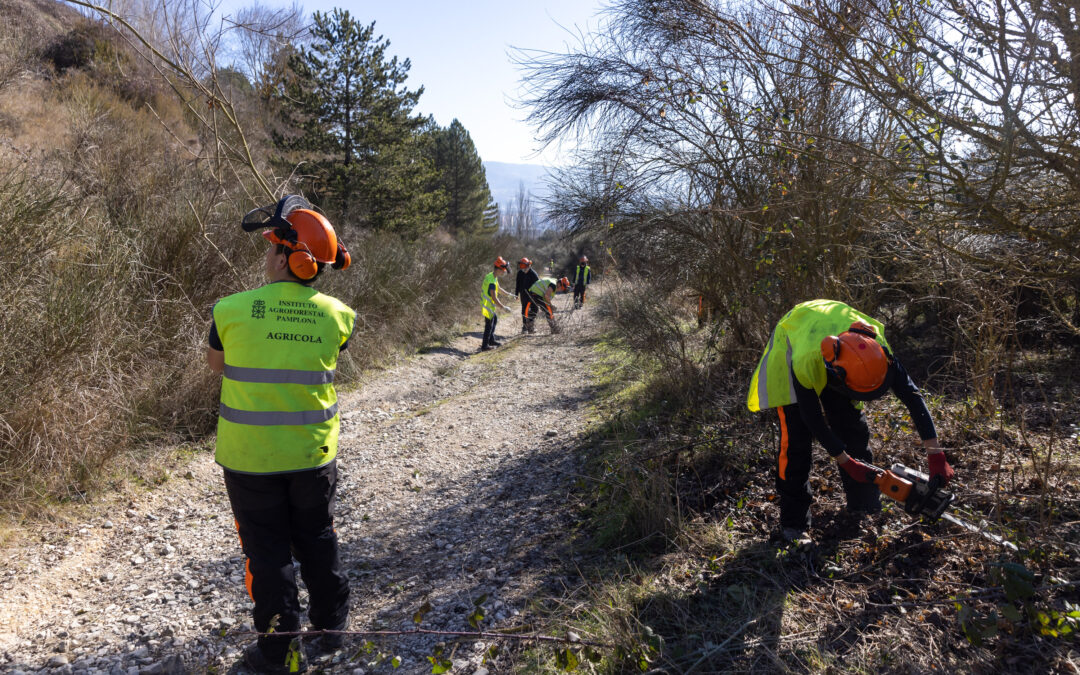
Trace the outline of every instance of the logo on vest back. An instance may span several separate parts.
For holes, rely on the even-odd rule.
[[[251,311],[251,318],[256,319],[261,319],[265,318],[266,309],[265,302],[260,299],[253,300]]]
[[[265,338],[269,340],[284,341],[294,341],[299,342],[321,344],[322,340],[321,336],[315,336],[303,334],[276,332],[269,332]]]

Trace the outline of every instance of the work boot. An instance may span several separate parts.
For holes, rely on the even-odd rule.
[[[493,338],[489,344],[493,347],[498,347],[502,346],[503,343],[494,339]]]
[[[494,349],[494,347],[490,345],[486,344],[485,344],[481,346],[479,351],[484,352]]]
[[[809,547],[813,545],[813,540],[806,531],[793,528],[783,528],[781,532],[781,537],[785,543],[794,547],[799,548]]]
[[[309,653],[317,655],[329,654],[342,648],[344,644],[344,635],[337,633],[325,633],[315,637],[308,641]]]
[[[257,674],[300,673],[307,672],[307,663],[302,651],[298,655],[299,659],[297,669],[293,670],[288,666],[284,656],[281,661],[268,658],[256,642],[244,649],[242,661],[244,667]]]

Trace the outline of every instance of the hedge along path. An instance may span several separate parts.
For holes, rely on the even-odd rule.
[[[342,426],[337,528],[352,589],[350,629],[360,631],[412,631],[417,611],[425,607],[420,627],[432,631],[475,631],[468,621],[482,597],[483,630],[535,632],[528,605],[531,598],[560,591],[571,556],[567,533],[570,516],[567,497],[580,459],[573,450],[585,426],[593,391],[589,373],[594,354],[587,341],[597,332],[593,294],[586,308],[570,313],[571,297],[556,298],[557,318],[564,319],[561,335],[549,336],[546,322],[538,321],[536,335],[521,337],[518,305],[500,317],[501,349],[477,355],[481,334],[479,311],[468,333],[369,376],[359,387],[341,393]],[[140,668],[149,672],[229,670],[250,636],[250,603],[243,585],[243,563],[219,469],[208,454],[197,458],[157,489],[113,500],[80,516],[78,522],[32,537],[27,532],[4,553],[8,561],[0,572],[0,670],[34,671],[67,665],[90,672]],[[431,672],[430,656],[443,636],[422,634],[380,641],[378,650],[400,658],[399,673]],[[441,656],[466,673],[479,668],[491,641],[448,648]],[[371,657],[348,663],[345,650],[319,665],[330,672],[391,671],[390,659],[372,668]]]

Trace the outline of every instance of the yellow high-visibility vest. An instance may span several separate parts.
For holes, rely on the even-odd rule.
[[[499,292],[499,287],[497,278],[493,272],[489,272],[485,277],[482,283],[481,295],[482,299],[482,310],[483,316],[487,319],[493,318],[496,314],[496,307],[494,302],[488,293],[488,289],[493,283],[495,286],[495,297],[497,297]]]
[[[541,299],[546,299],[546,292],[547,288],[556,286],[557,284],[556,280],[549,278],[540,278],[529,288],[529,292]]]
[[[257,474],[288,473],[323,466],[337,457],[339,420],[336,392],[333,385],[340,348],[352,333],[356,313],[340,301],[299,283],[278,282],[222,298],[212,309],[216,328],[224,349],[225,370],[221,390],[215,460],[223,467],[237,472]]]
[[[751,380],[747,401],[748,408],[753,412],[788,405],[796,402],[792,372],[802,386],[812,389],[820,395],[827,383],[827,375],[820,349],[821,340],[830,335],[838,335],[860,320],[875,327],[877,334],[876,340],[891,354],[890,348],[884,336],[884,327],[882,323],[839,301],[820,299],[798,304],[780,319],[773,332]]]
[[[578,281],[582,281],[587,283],[591,280],[590,272],[591,268],[587,265],[583,266],[579,265],[576,269],[575,273],[574,286],[578,285]]]

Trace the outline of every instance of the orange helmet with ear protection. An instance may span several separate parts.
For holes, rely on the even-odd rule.
[[[532,265],[532,261],[525,257],[524,257],[519,260],[519,269],[525,270]]]
[[[877,332],[874,327],[862,321],[857,321],[838,336],[828,336],[822,340],[820,346],[830,385],[853,398],[864,400],[876,398],[885,392],[891,383],[890,357],[884,348],[876,339]]]
[[[570,283],[567,277],[565,276],[557,280],[556,289],[559,292],[564,292],[570,290]]]
[[[508,270],[509,265],[507,261],[500,256],[498,256],[494,263],[494,268],[499,269]]]
[[[242,228],[248,232],[269,226],[262,234],[269,242],[289,248],[288,264],[290,271],[299,278],[306,281],[317,276],[319,263],[330,264],[333,269],[347,269],[351,263],[351,256],[337,237],[333,227],[323,215],[313,210],[305,199],[297,195],[287,195],[274,206],[261,207],[247,213],[242,222]]]

